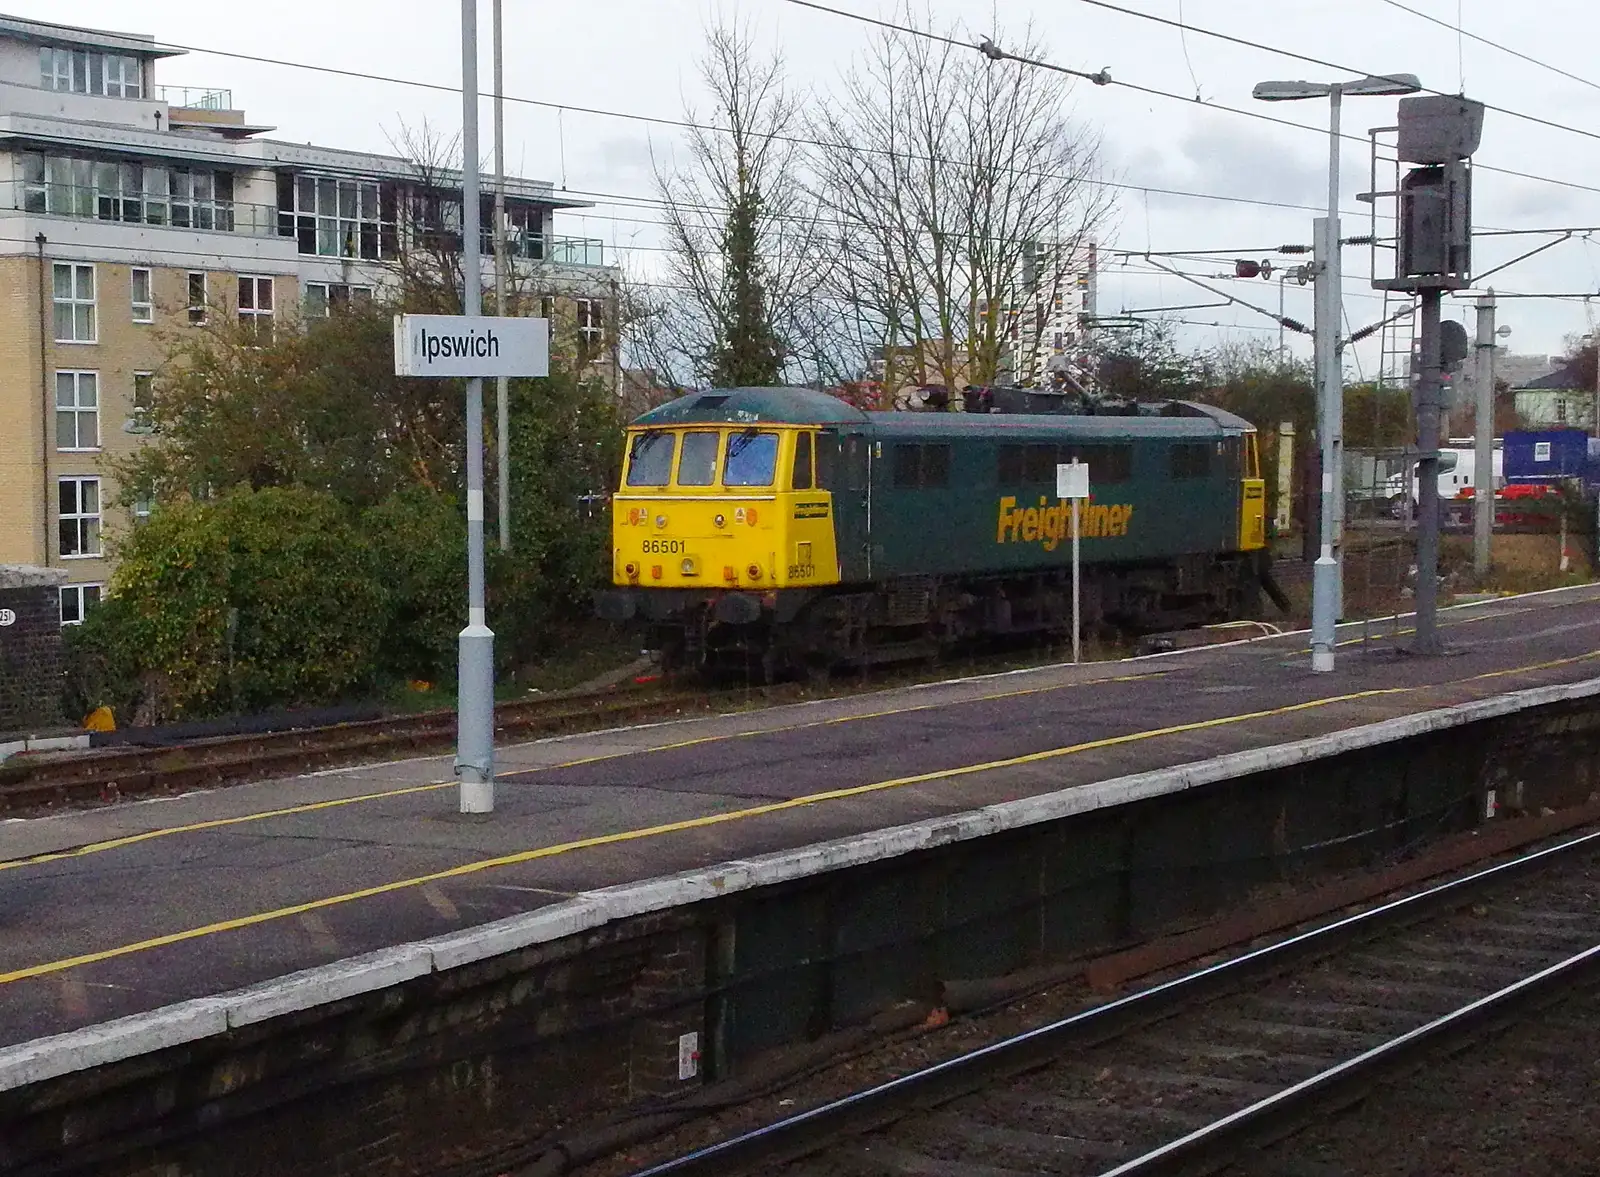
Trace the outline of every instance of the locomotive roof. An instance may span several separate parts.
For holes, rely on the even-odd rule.
[[[686,424],[865,424],[881,432],[925,436],[968,437],[980,433],[991,436],[1024,433],[1104,437],[1214,437],[1254,429],[1246,420],[1216,407],[1188,402],[1168,402],[1177,413],[1105,414],[985,414],[896,411],[864,412],[829,394],[799,387],[749,387],[709,390],[688,394],[642,414],[632,423],[639,426],[668,426]]]
[[[810,389],[791,387],[749,387],[707,390],[681,397],[647,412],[635,420],[635,425],[669,425],[691,423],[751,423],[762,422],[782,424],[865,423],[868,419],[866,414],[834,396]]]

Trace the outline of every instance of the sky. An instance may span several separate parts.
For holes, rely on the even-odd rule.
[[[1120,7],[1188,24],[1187,32],[1078,0],[917,0],[915,23],[973,40],[1032,27],[1051,62],[1178,95],[1170,99],[1077,81],[1070,96],[1073,117],[1102,137],[1105,177],[1127,185],[1232,197],[1227,201],[1123,189],[1103,250],[1229,252],[1220,266],[1185,263],[1194,273],[1231,271],[1232,257],[1267,258],[1278,245],[1309,242],[1314,210],[1245,203],[1326,204],[1328,145],[1326,100],[1268,104],[1251,100],[1252,85],[1266,79],[1340,80],[1366,73],[1412,72],[1428,86],[1561,125],[1560,129],[1490,109],[1475,163],[1528,174],[1526,179],[1480,169],[1474,177],[1474,223],[1479,229],[1600,228],[1600,66],[1588,48],[1600,43],[1600,6],[1589,0],[1404,0],[1405,6],[1544,63],[1533,64],[1380,0],[1115,0]],[[695,64],[707,25],[720,16],[748,23],[761,45],[781,50],[794,87],[826,94],[874,33],[863,24],[780,0],[588,0],[584,4],[504,0],[506,93],[588,111],[506,103],[506,167],[597,203],[593,211],[559,214],[558,233],[603,238],[632,273],[647,276],[661,262],[651,163],[678,143],[678,130],[643,119],[680,117],[686,104],[704,109]],[[135,9],[109,0],[0,0],[9,15],[153,35],[166,44],[241,53],[455,86],[461,75],[459,7],[439,0],[279,0],[267,10],[250,6],[153,3]],[[405,129],[427,125],[453,135],[461,126],[458,96],[193,52],[158,66],[161,84],[229,88],[252,122],[276,126],[272,137],[390,153]],[[1600,292],[1600,247],[1578,235],[1486,279],[1501,296]],[[1512,331],[1502,342],[1515,353],[1554,354],[1591,326],[1582,299],[1503,298],[1497,320]],[[1187,281],[1114,261],[1101,277],[1099,313],[1216,301]],[[1279,336],[1270,318],[1233,306],[1176,312],[1188,347]],[[1379,320],[1386,304],[1369,283],[1370,250],[1353,246],[1344,252],[1344,307],[1351,329]],[[1371,187],[1366,146],[1346,139],[1340,168],[1344,236],[1370,232],[1369,209],[1355,195]],[[1557,237],[1519,234],[1476,241],[1473,268],[1479,274]],[[1349,98],[1343,103],[1346,135],[1395,123],[1395,98]],[[1234,296],[1275,311],[1279,282],[1215,282]],[[490,88],[490,3],[480,3],[480,84]],[[1202,28],[1320,59],[1325,67],[1205,36]],[[904,11],[882,0],[827,0],[833,7],[893,18]],[[1311,293],[1289,282],[1284,293],[1287,314],[1311,322]],[[1346,364],[1357,378],[1370,378],[1378,357],[1371,341]],[[1216,108],[1223,104],[1301,123],[1289,128]],[[1471,299],[1451,298],[1445,314],[1472,324]],[[1309,338],[1289,336],[1292,353],[1309,355]],[[487,152],[491,123],[486,99],[481,134]]]

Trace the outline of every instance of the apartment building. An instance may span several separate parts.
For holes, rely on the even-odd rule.
[[[1058,374],[1082,385],[1092,381],[1092,363],[1088,352],[1097,297],[1097,247],[1089,242],[1075,248],[1037,242],[1029,244],[1023,256],[1020,290],[1015,298],[998,310],[1003,341],[1001,367],[1007,379],[1029,384],[1048,384]]]
[[[150,504],[120,513],[112,464],[149,439],[140,419],[163,355],[161,327],[181,330],[226,313],[269,333],[292,307],[317,316],[393,281],[395,261],[421,231],[460,247],[460,176],[405,159],[273,140],[268,127],[250,124],[227,90],[185,90],[157,85],[157,65],[174,54],[146,36],[81,29],[0,16],[0,562],[60,567],[70,576],[61,593],[61,621],[75,624],[98,599],[109,577],[106,533],[136,522]],[[519,290],[537,295],[539,311],[567,324],[602,377],[616,365],[602,338],[613,315],[617,274],[606,265],[601,241],[557,236],[554,214],[587,205],[556,196],[550,183],[521,179],[507,181],[506,236]],[[493,226],[492,197],[485,195],[481,224]]]

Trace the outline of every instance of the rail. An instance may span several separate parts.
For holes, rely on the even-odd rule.
[[[634,1177],[693,1177],[774,1171],[801,1158],[828,1164],[838,1149],[841,1163],[854,1173],[927,1171],[893,1143],[868,1143],[863,1136],[907,1119],[938,1134],[920,1115],[937,1107],[940,1123],[975,1124],[981,1118],[961,1115],[957,1100],[980,1099],[1003,1081],[1016,1081],[1009,1101],[1031,1107],[1026,1130],[996,1128],[989,1134],[1003,1148],[1054,1150],[1051,1166],[1028,1171],[1094,1172],[1103,1177],[1142,1177],[1191,1171],[1287,1135],[1320,1109],[1338,1105],[1419,1058],[1587,978],[1600,966],[1600,917],[1591,913],[1586,876],[1563,910],[1526,910],[1526,930],[1483,919],[1484,935],[1545,937],[1542,952],[1465,940],[1456,949],[1465,964],[1437,955],[1390,961],[1389,1005],[1353,1006],[1302,1000],[1300,1006],[1323,1013],[1356,1010],[1366,1028],[1408,1013],[1392,995],[1397,992],[1469,993],[1441,1015],[1416,1018],[1397,1032],[1367,1033],[1327,1024],[1275,1024],[1292,1001],[1265,1002],[1214,1017],[1217,998],[1241,992],[1244,985],[1296,974],[1295,970],[1451,915],[1489,893],[1600,851],[1600,832],[1591,832],[1345,918],[698,1150],[638,1172]],[[1173,1029],[1177,1015],[1195,1010],[1218,1026],[1243,1023],[1266,1033],[1361,1048],[1293,1082],[1262,1082],[1260,1077],[1177,1076],[1194,1084],[1264,1095],[1219,1116],[1195,1116],[1149,1092],[1106,1110],[1189,1127],[1152,1147],[1107,1149],[1087,1132],[1048,1128],[1073,1082],[1058,1075],[1034,1086],[1051,1094],[1034,1097],[1020,1077],[1034,1077],[1070,1060],[1092,1073],[1101,1064],[1093,1054],[1160,1024],[1161,1039],[1169,1046],[1182,1035]],[[1079,1112],[1089,1123],[1106,1101],[1079,1100]],[[1225,1041],[1210,1048],[1221,1058],[1250,1054]],[[944,1164],[952,1172],[979,1164],[969,1158]],[[1520,962],[1521,974],[1505,982],[1507,961]],[[1416,977],[1447,977],[1450,985],[1417,983]],[[1576,952],[1549,946],[1574,940],[1585,942]],[[1540,904],[1557,903],[1540,887]]]

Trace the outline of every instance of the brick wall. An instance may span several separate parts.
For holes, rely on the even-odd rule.
[[[0,734],[37,732],[60,724],[63,669],[58,587],[66,575],[52,570],[0,565],[0,622],[11,621],[0,626]]]

